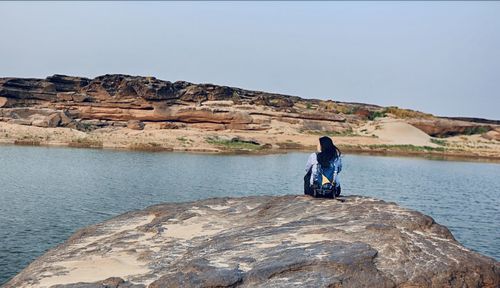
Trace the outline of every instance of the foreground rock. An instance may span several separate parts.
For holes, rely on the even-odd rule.
[[[399,207],[395,204],[364,197],[347,197],[344,203],[332,200],[313,199],[303,196],[257,196],[244,198],[224,198],[177,204],[163,204],[124,214],[103,223],[80,230],[64,243],[39,258],[8,283],[6,287],[107,287],[381,287],[498,287],[500,279],[500,264],[492,259],[470,251],[459,244],[446,227],[436,224],[433,219],[420,213]]]

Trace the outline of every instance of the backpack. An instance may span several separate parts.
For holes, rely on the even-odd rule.
[[[338,172],[338,167],[336,167],[335,162],[336,159],[332,159],[329,163],[329,167],[323,167],[318,161],[317,168],[317,173],[313,183],[313,197],[319,197],[334,198],[340,195],[340,187],[338,187],[334,181]]]

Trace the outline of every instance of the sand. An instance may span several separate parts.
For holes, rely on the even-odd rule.
[[[109,278],[110,277],[121,277],[127,280],[131,276],[147,273],[149,270],[144,262],[138,261],[135,256],[124,253],[120,253],[110,256],[98,256],[83,258],[77,261],[69,261],[57,263],[57,264],[69,272],[64,275],[44,278],[39,282],[39,287],[49,287],[56,284],[65,284],[83,282],[93,282]]]
[[[437,145],[431,142],[431,137],[419,129],[399,119],[387,119],[382,119],[371,122],[369,122],[359,130],[366,129],[367,133],[375,135],[379,138],[379,140],[385,143],[395,145],[407,145],[424,146],[437,147]]]
[[[63,261],[57,262],[54,266],[58,267],[57,271],[63,271],[63,273],[47,274],[45,276],[36,287],[49,287],[56,284],[65,284],[81,282],[93,282],[105,279],[111,277],[121,277],[125,279],[150,272],[145,262],[139,261],[137,253],[120,249],[114,249],[104,254],[78,257],[70,261]],[[155,218],[153,214],[146,217],[136,218],[119,226],[111,227],[105,235],[100,236],[86,237],[83,241],[74,244],[74,248],[84,251],[92,250],[99,245],[108,241],[112,242],[119,234],[128,233],[134,233],[138,227],[142,226],[149,223]],[[149,238],[153,236],[150,232]]]
[[[238,137],[243,140],[255,141],[270,148],[250,150],[251,153],[276,153],[285,152],[290,150],[315,151],[318,139],[322,133],[314,134],[302,133],[297,125],[272,120],[270,130],[263,131],[245,130],[230,130],[214,131],[192,127],[177,129],[158,129],[157,125],[147,124],[144,130],[135,130],[117,127],[100,129],[90,132],[83,132],[68,128],[44,128],[0,122],[0,144],[11,144],[84,147],[115,149],[217,153],[225,153],[233,151],[229,148],[207,142],[207,137],[219,137],[227,139]],[[430,151],[426,149],[408,152],[412,155],[428,155],[432,153],[442,155],[465,157],[476,159],[480,157],[485,160],[500,160],[500,141],[483,139],[480,135],[459,136],[438,140],[446,142],[443,146],[432,142],[432,138],[420,130],[400,119],[384,118],[362,124],[355,128],[351,134],[331,136],[335,143],[343,149],[350,152],[373,153],[382,151],[387,154],[401,155],[406,152],[402,146],[391,149],[390,145],[402,145],[425,146],[435,148],[446,148],[445,151]],[[374,152],[373,147],[379,150]]]

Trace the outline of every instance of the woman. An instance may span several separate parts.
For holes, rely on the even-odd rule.
[[[309,157],[305,169],[307,173],[304,179],[304,192],[305,194],[314,196],[314,192],[313,185],[318,185],[314,183],[318,176],[318,164],[323,168],[334,167],[337,173],[334,172],[332,182],[336,183],[333,190],[335,197],[339,196],[341,191],[340,183],[338,175],[342,169],[341,152],[333,143],[332,139],[326,136],[322,136],[324,137],[319,138],[318,153],[312,153]]]

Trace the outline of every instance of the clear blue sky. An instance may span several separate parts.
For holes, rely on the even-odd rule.
[[[399,106],[447,116],[470,116],[500,119],[500,2],[432,2],[274,2],[270,3],[260,2],[107,2],[59,2],[37,3],[0,2],[0,77],[45,77],[56,73],[90,77],[110,73],[154,76],[161,79],[206,82],[315,98]]]

